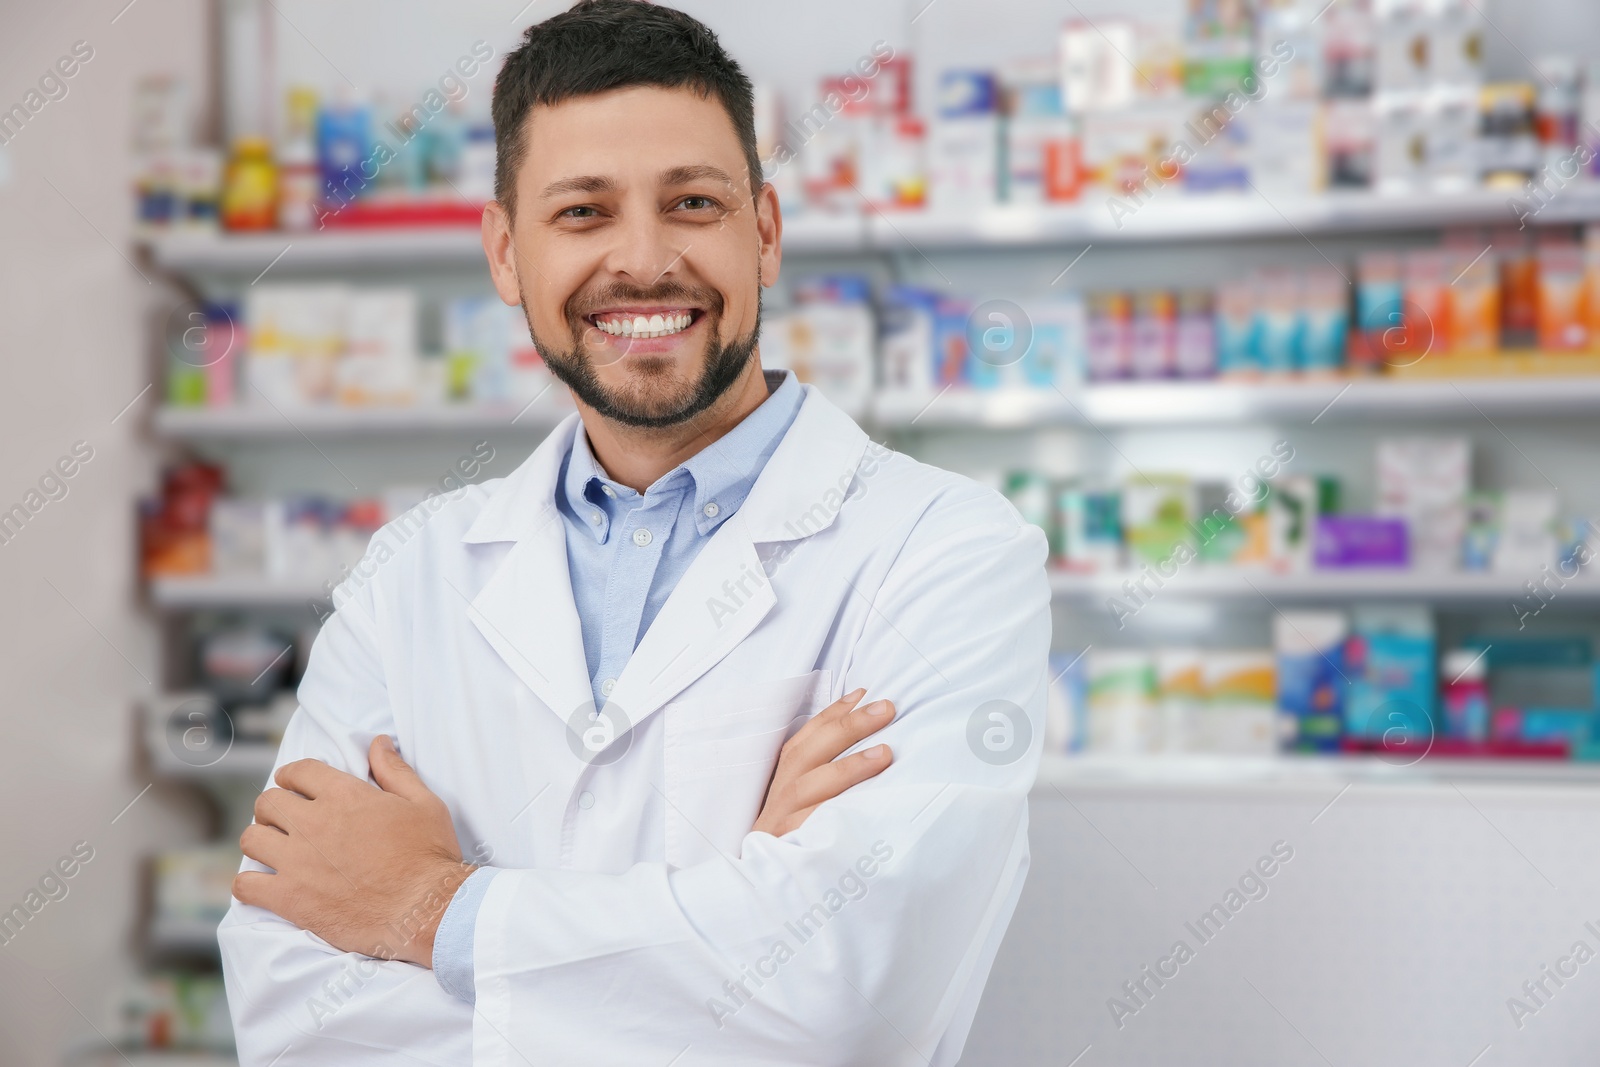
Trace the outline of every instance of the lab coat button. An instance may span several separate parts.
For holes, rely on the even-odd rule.
[[[586,810],[592,808],[594,804],[594,799],[593,794],[587,791],[583,791],[579,796],[578,801],[579,807]]]

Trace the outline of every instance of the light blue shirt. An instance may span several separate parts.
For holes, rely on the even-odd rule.
[[[593,456],[581,422],[561,469],[556,504],[563,517],[571,583],[596,707],[601,707],[645,632],[704,544],[740,506],[796,417],[804,395],[792,373],[768,371],[768,398],[729,432],[657,480],[642,494],[609,478]],[[460,886],[435,933],[434,972],[445,991],[472,1004],[475,1000],[473,941],[478,910],[496,869],[483,866]]]

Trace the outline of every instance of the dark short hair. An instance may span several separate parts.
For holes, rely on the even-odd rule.
[[[493,87],[492,115],[497,147],[495,197],[510,213],[514,213],[516,177],[527,151],[526,119],[533,106],[554,106],[573,98],[638,86],[693,89],[704,97],[715,96],[727,112],[745,155],[753,194],[763,183],[754,119],[754,94],[751,82],[707,26],[681,11],[637,0],[583,0],[568,10],[527,28],[522,45],[508,55]]]

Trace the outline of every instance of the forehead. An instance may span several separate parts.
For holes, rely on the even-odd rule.
[[[620,182],[650,180],[673,168],[713,166],[737,178],[744,168],[744,153],[730,117],[718,97],[688,88],[669,89],[651,86],[626,88],[569,99],[559,104],[532,108],[526,120],[526,150],[517,185],[529,195],[538,195],[550,182],[581,176],[603,176]]]

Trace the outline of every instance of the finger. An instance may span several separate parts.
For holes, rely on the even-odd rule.
[[[277,871],[286,862],[290,839],[277,830],[257,824],[251,824],[240,834],[240,847],[244,855]]]
[[[408,799],[417,800],[426,798],[431,799],[433,795],[409,764],[400,756],[389,735],[381,734],[373,739],[369,749],[369,761],[373,778],[381,789]]]
[[[232,886],[232,895],[243,904],[264,908],[282,916],[280,896],[281,892],[278,876],[262,872],[249,871],[236,874]]]
[[[307,758],[295,761],[280,768],[273,777],[276,784],[312,800],[348,781],[358,781],[354,776],[338,770],[319,760]]]
[[[784,754],[790,763],[784,768],[802,774],[836,759],[840,754],[894,720],[894,705],[886,700],[878,700],[855,708],[828,720],[808,723],[785,747]]]
[[[286,833],[293,832],[299,819],[311,803],[299,794],[282,789],[269,789],[258,796],[254,806],[254,815],[256,822]]]
[[[892,752],[887,745],[880,744],[842,758],[831,761],[805,774],[795,784],[792,798],[795,806],[802,809],[812,807],[835,798],[853,786],[878,775],[892,763]]]

